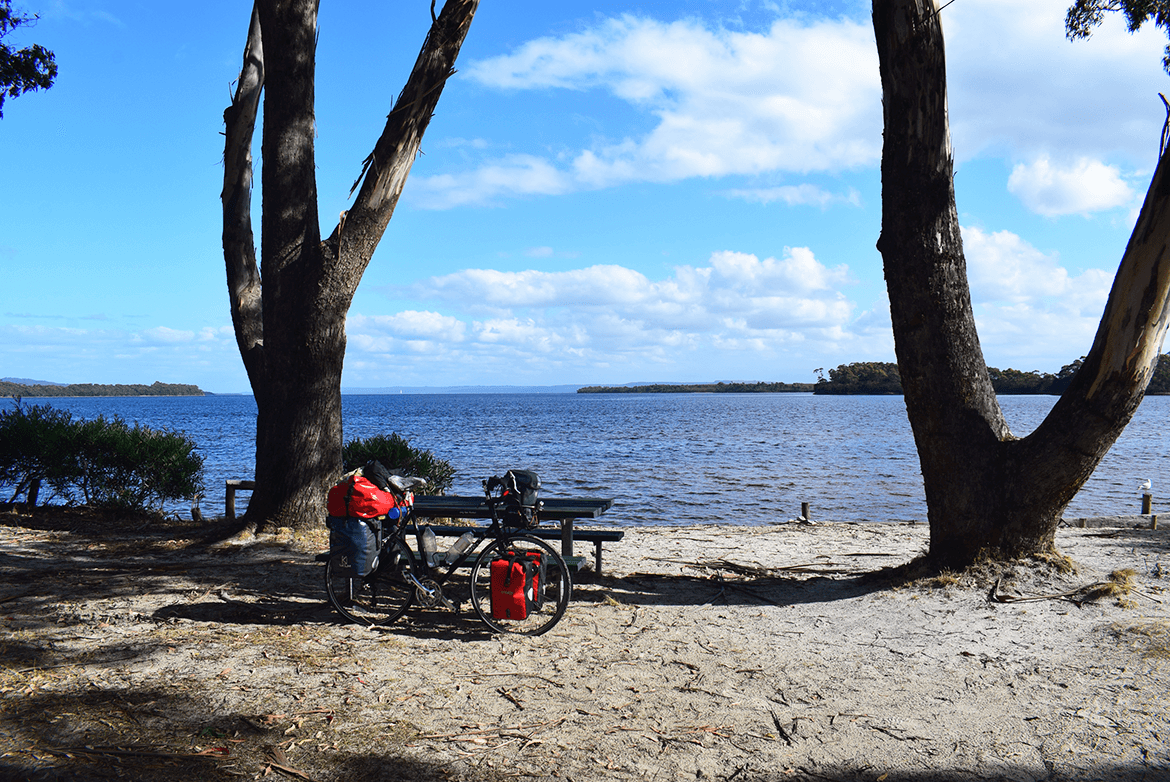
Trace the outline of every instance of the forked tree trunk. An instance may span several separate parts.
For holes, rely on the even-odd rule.
[[[273,526],[310,527],[323,519],[325,491],[341,470],[342,432],[340,384],[344,357],[346,316],[357,286],[391,217],[428,124],[477,8],[478,0],[449,0],[432,25],[415,66],[362,172],[361,186],[352,208],[325,241],[321,241],[317,207],[314,152],[314,80],[317,0],[256,0],[243,65],[232,105],[225,112],[224,254],[235,335],[257,404],[256,483],[244,521],[257,530]],[[260,266],[256,261],[250,211],[251,146],[261,92],[264,96],[262,241]]]
[[[1170,285],[1170,165],[1163,155],[1120,267],[1095,342],[1067,391],[1038,429],[1021,440],[1011,434],[996,399],[976,334],[955,202],[947,107],[944,45],[937,4],[931,0],[873,0],[873,16],[881,71],[885,128],[882,167],[883,219],[878,247],[883,256],[897,356],[909,418],[920,458],[930,522],[930,557],[942,566],[963,566],[983,552],[1003,558],[1050,552],[1061,514],[1133,416],[1155,366],[1167,323],[1167,295]]]

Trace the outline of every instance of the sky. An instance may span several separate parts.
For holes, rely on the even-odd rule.
[[[548,3],[483,0],[400,201],[349,311],[343,388],[742,381],[813,382],[818,368],[895,358],[877,237],[880,230],[881,89],[868,3],[788,0],[601,0]],[[121,0],[15,0],[40,20],[4,39],[12,47],[38,43],[55,51],[60,74],[52,89],[6,100],[0,128],[0,376],[68,383],[192,383],[219,394],[249,391],[232,332],[221,243],[222,121],[241,63],[251,3],[208,0],[193,15],[190,4]],[[1156,162],[1170,79],[1160,65],[1166,38],[1153,27],[1132,35],[1113,17],[1086,42],[1065,40],[1065,0],[954,0],[941,13],[947,44],[948,88],[958,207],[980,340],[989,366],[1054,372],[1087,352]],[[431,18],[427,0],[325,2],[320,10],[316,92],[318,191],[323,236],[330,234],[420,48]],[[252,218],[259,233],[259,191]]]

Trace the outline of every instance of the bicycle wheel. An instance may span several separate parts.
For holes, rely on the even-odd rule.
[[[481,620],[495,631],[539,636],[551,629],[563,616],[571,595],[571,579],[565,562],[555,550],[542,540],[527,535],[496,540],[479,554],[471,570],[470,591],[472,605]],[[517,561],[527,560],[535,563],[521,575],[517,570],[514,583],[508,578],[509,554],[519,555],[511,558]],[[496,579],[496,593],[493,599],[493,571]],[[493,565],[497,560],[504,560],[501,564]]]
[[[338,612],[350,622],[367,625],[387,625],[402,617],[414,599],[415,587],[406,576],[413,560],[409,549],[399,540],[386,545],[380,555],[378,568],[364,577],[352,577],[340,555],[331,556],[326,565],[326,590],[330,601]]]

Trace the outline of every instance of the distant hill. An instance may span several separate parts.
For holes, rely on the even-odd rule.
[[[0,378],[0,382],[33,386],[38,385],[59,386],[66,385],[66,384],[49,381],[36,380],[24,378],[6,377],[4,378]]]
[[[18,397],[27,398],[50,397],[114,397],[137,396],[204,396],[205,394],[198,386],[185,384],[168,384],[155,381],[152,385],[90,384],[60,384],[35,382],[21,383],[5,379],[0,381],[0,397]]]

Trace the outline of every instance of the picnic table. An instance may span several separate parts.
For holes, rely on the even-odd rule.
[[[574,539],[595,543],[595,572],[601,574],[602,542],[619,542],[625,534],[620,530],[575,529],[574,522],[578,519],[595,519],[614,506],[614,499],[564,498],[544,498],[538,516],[541,521],[557,521],[561,525],[559,530],[535,528],[524,532],[543,539],[561,539],[562,557],[568,561],[573,556]],[[492,515],[484,497],[415,495],[413,516],[417,519],[449,518],[456,519],[490,519]],[[467,531],[466,527],[451,525],[430,525],[437,536],[457,537]]]

